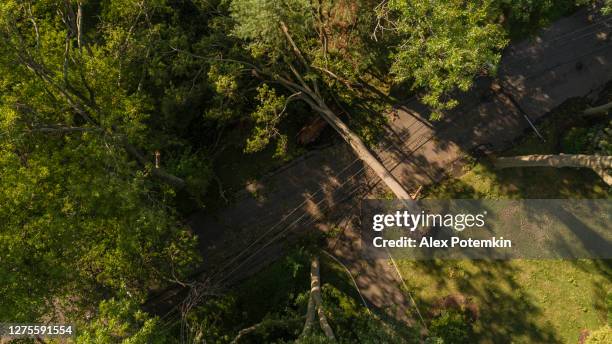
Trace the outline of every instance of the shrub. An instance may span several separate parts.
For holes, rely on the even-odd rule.
[[[590,145],[589,138],[589,129],[584,128],[572,127],[563,138],[561,143],[562,149],[564,153],[573,154],[584,153],[588,150]]]
[[[434,343],[451,343],[455,344],[472,343],[473,331],[471,323],[465,314],[457,310],[444,310],[441,314],[432,320],[429,327],[429,331]]]

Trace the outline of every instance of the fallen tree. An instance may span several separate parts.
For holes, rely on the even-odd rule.
[[[232,0],[229,7],[232,24],[232,37],[237,38],[240,45],[248,47],[249,54],[240,53],[235,49],[222,54],[199,56],[222,65],[221,69],[243,71],[249,70],[260,82],[257,98],[259,104],[251,115],[256,126],[245,150],[251,152],[261,150],[273,140],[277,141],[277,151],[283,151],[288,139],[277,128],[287,111],[289,103],[299,100],[305,103],[341,135],[350,146],[357,157],[369,166],[398,199],[409,200],[410,195],[357,134],[332,109],[331,103],[360,104],[387,103],[374,100],[380,97],[380,90],[367,84],[363,79],[379,79],[376,53],[365,47],[389,44],[395,58],[391,68],[397,82],[412,81],[414,87],[425,91],[422,100],[436,110],[437,115],[458,103],[448,95],[456,89],[467,90],[471,85],[473,76],[483,71],[482,65],[496,65],[500,57],[499,50],[506,44],[501,26],[495,23],[493,11],[481,10],[492,5],[490,1],[459,4],[444,2],[424,5],[400,4],[383,2],[372,11],[371,3],[358,1],[351,6],[335,1],[302,1]],[[359,30],[345,30],[340,28],[372,27],[376,25],[372,39],[355,33]],[[452,38],[468,36],[471,40],[457,40]],[[454,51],[456,54],[442,54],[444,50]],[[428,39],[422,39],[422,32],[427,32]],[[382,38],[382,30],[388,38]],[[460,61],[454,59],[461,55]]]
[[[587,116],[600,115],[607,114],[612,108],[612,102],[610,102],[599,106],[593,107],[588,108],[584,110],[583,115]]]
[[[321,293],[319,259],[316,255],[312,260],[311,265],[311,270],[310,274],[311,278],[311,288],[307,311],[305,324],[302,333],[302,337],[308,334],[312,328],[315,320],[315,311],[319,320],[319,324],[325,335],[329,340],[333,341],[335,340],[335,336],[331,327],[328,322],[324,312]]]
[[[596,172],[608,185],[612,185],[612,176],[609,172],[609,169],[612,168],[612,156],[585,155],[581,154],[561,154],[557,155],[531,155],[507,157],[499,157],[494,163],[494,167],[500,169],[518,167],[551,167],[560,168],[565,167],[588,168]]]
[[[253,66],[253,75],[263,80],[270,80],[282,86],[292,93],[292,97],[302,100],[314,110],[348,143],[357,157],[373,170],[375,174],[379,177],[398,199],[410,199],[410,195],[405,189],[370,150],[359,136],[355,133],[330,109],[320,91],[320,85],[316,79],[308,76],[312,71],[310,64],[306,59],[292,37],[285,23],[280,20],[280,28],[295,59],[295,62],[287,61],[285,63],[292,76],[288,74],[282,76],[278,73],[265,70],[259,67]],[[303,66],[303,72],[298,71],[293,63]]]

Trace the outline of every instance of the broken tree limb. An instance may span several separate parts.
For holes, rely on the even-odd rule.
[[[243,329],[239,331],[236,337],[232,340],[231,344],[237,344],[243,336],[244,336],[256,330],[260,327],[261,327],[263,323],[259,323]]]
[[[366,163],[376,174],[385,183],[398,199],[404,200],[411,199],[410,195],[405,189],[397,180],[373,154],[361,139],[349,129],[347,125],[343,122],[326,106],[322,108],[322,114],[325,120],[335,129],[336,129],[349,144],[360,159]]]
[[[311,297],[313,300],[316,307],[317,313],[319,319],[319,323],[326,337],[331,340],[336,340],[332,329],[328,322],[326,317],[324,311],[321,293],[320,272],[319,263],[319,259],[317,255],[312,259],[311,266]]]
[[[325,119],[342,137],[351,147],[360,160],[370,167],[376,174],[394,194],[398,199],[405,200],[411,199],[410,195],[398,181],[374,155],[360,138],[321,100],[318,105],[312,98],[303,97],[302,99],[307,103]]]
[[[277,327],[278,326],[294,326],[303,319],[301,317],[294,317],[296,318],[282,319],[265,319],[259,323],[253,325],[249,327],[243,329],[239,331],[236,337],[232,340],[231,344],[237,344],[244,336],[253,332],[265,326]]]
[[[38,128],[34,128],[30,129],[31,132],[40,133],[58,133],[60,134],[76,132],[101,131],[102,131],[102,129],[97,127],[36,127]]]
[[[398,199],[406,200],[411,199],[410,195],[396,179],[372,153],[359,137],[327,106],[319,91],[316,79],[312,80],[312,89],[309,87],[304,78],[291,63],[287,63],[288,67],[295,76],[297,80],[297,82],[285,77],[275,74],[271,78],[290,90],[294,93],[300,92],[300,98],[310,105],[312,109],[318,112],[343,138],[351,147],[359,158],[372,169],[383,182],[388,186]],[[291,47],[293,52],[304,66],[307,72],[310,71],[310,65],[304,57],[292,38],[285,23],[280,21],[281,29]]]
[[[292,48],[293,52],[300,60],[304,66],[304,67],[308,69],[309,65],[296,44],[292,38],[286,25],[284,21],[281,20],[280,23],[281,29],[287,40],[290,44]]]
[[[411,200],[410,194],[404,188],[395,178],[373,154],[363,142],[330,108],[326,105],[324,100],[318,92],[310,87],[294,66],[288,63],[288,67],[295,76],[297,81],[285,75],[269,72],[253,64],[248,62],[230,59],[211,58],[187,52],[171,47],[174,51],[186,53],[193,57],[207,60],[224,61],[238,63],[250,68],[253,76],[263,80],[269,80],[279,84],[294,94],[299,94],[299,99],[303,100],[323,117],[342,137],[351,147],[358,158],[371,168],[376,174],[394,194],[398,199],[405,200]],[[308,62],[302,59],[298,56],[299,61],[309,69]],[[289,40],[290,36],[287,29],[286,37],[290,44],[292,40]],[[294,52],[297,56],[299,50]],[[313,83],[316,87],[316,79]]]
[[[348,80],[341,77],[329,70],[325,68],[316,66],[312,66],[316,69],[325,73],[334,79],[342,83],[348,88],[351,90],[354,90],[354,87],[362,87],[362,85],[360,84],[353,84]]]
[[[584,110],[583,115],[589,116],[594,115],[599,115],[608,113],[612,108],[612,101],[608,103],[600,106],[595,107],[591,107]]]
[[[557,168],[566,167],[587,168],[591,169],[601,176],[605,183],[612,186],[612,176],[608,171],[612,166],[612,156],[582,155],[584,154],[561,154],[559,155],[532,155],[508,157],[501,157],[496,159],[494,163],[494,167],[499,169],[517,167],[553,167]]]
[[[82,8],[83,6],[81,2],[78,2],[77,7],[76,27],[77,31],[77,45],[80,50],[82,48],[83,32],[82,22],[83,14],[83,10]]]
[[[423,188],[423,185],[420,185],[416,191],[411,195],[411,198],[414,200],[418,199],[420,195]]]
[[[341,136],[350,146],[359,159],[372,169],[375,173],[395,195],[398,199],[405,200],[411,200],[410,195],[396,179],[374,155],[360,138],[326,105],[324,100],[319,93],[316,81],[314,79],[312,89],[297,69],[289,63],[288,67],[295,77],[295,81],[290,77],[276,73],[268,72],[251,63],[237,60],[227,59],[211,58],[190,53],[171,47],[174,51],[187,53],[192,57],[209,60],[224,61],[238,63],[251,68],[251,72],[254,77],[264,80],[270,80],[279,84],[294,94],[299,94],[298,98],[306,102],[311,108],[319,113]],[[293,41],[286,26],[281,24],[281,28],[291,46],[293,51],[305,68],[310,68],[310,66]]]

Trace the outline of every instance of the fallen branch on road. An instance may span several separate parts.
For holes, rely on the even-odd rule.
[[[516,167],[551,167],[560,168],[565,167],[588,168],[596,172],[608,185],[612,185],[612,176],[609,171],[612,167],[612,156],[585,155],[581,154],[561,154],[557,155],[531,155],[508,157],[503,157],[497,158],[494,162],[494,167],[500,169]]]

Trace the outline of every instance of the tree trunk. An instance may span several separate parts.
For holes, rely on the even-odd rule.
[[[575,155],[569,154],[561,154],[559,155],[532,155],[508,157],[499,157],[494,163],[495,168],[500,169],[514,167],[555,167],[557,168],[566,167],[589,168],[596,172],[608,185],[612,185],[612,176],[606,171],[612,167],[612,156],[583,155],[579,154]]]
[[[326,337],[330,340],[336,340],[332,329],[328,322],[324,312],[322,301],[320,279],[319,258],[315,256],[311,263],[311,290],[310,297],[314,302],[319,320],[319,323]]]
[[[309,299],[307,309],[306,319],[301,336],[303,336],[307,335],[310,331],[312,329],[315,317],[315,305],[314,300],[311,293],[309,297]]]
[[[397,180],[373,154],[360,138],[354,133],[350,129],[335,113],[324,104],[320,104],[318,110],[322,116],[342,137],[351,147],[359,159],[360,159],[374,171],[378,177],[382,180],[398,199],[405,200],[411,199],[411,196]]]
[[[600,106],[588,108],[582,113],[587,116],[596,115],[606,114],[608,111],[612,109],[612,101],[608,103]]]
[[[350,146],[358,157],[375,172],[378,177],[385,183],[398,199],[405,200],[411,199],[410,195],[404,188],[374,155],[370,151],[360,138],[345,124],[336,115],[325,103],[319,91],[316,79],[311,80],[312,89],[306,81],[308,79],[299,73],[291,62],[287,62],[287,66],[296,78],[296,83],[289,78],[274,73],[269,75],[278,82],[295,94],[301,94],[301,98],[311,106],[315,111],[319,112],[326,121],[337,131]],[[285,23],[281,20],[280,25],[281,29],[292,49],[292,53],[299,59],[308,73],[310,70],[310,65],[301,52],[299,48],[294,41]],[[262,71],[256,68],[253,73],[258,77]]]

